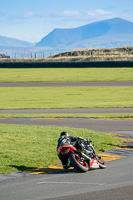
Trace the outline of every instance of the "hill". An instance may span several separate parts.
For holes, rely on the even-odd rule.
[[[34,44],[29,42],[23,41],[16,39],[3,36],[0,36],[0,54],[7,54],[14,58],[32,58],[37,57],[39,58],[44,57],[48,57],[49,55],[53,55],[60,52],[64,52],[81,49],[113,48],[133,46],[133,23],[129,21],[119,18],[114,18],[112,19],[104,20],[89,24],[80,27],[69,29],[58,29],[60,28],[55,29],[45,37],[41,39],[38,43]]]
[[[55,29],[45,37],[39,42],[36,45],[36,47],[40,47],[45,46],[54,48],[59,47],[63,48],[67,50],[75,49],[80,48],[98,48],[107,47],[112,48],[110,47],[127,46],[133,46],[133,23],[123,19],[119,18],[112,18],[114,19],[105,20],[85,25],[77,28],[69,29]]]
[[[3,36],[0,36],[0,46],[7,47],[26,47],[34,45],[33,44],[29,42],[24,41],[12,38]]]

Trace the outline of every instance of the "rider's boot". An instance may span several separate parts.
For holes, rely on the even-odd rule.
[[[71,167],[70,163],[65,164],[67,165],[63,165],[63,168],[66,169],[70,168]]]

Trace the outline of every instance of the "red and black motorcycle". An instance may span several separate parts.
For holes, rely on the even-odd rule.
[[[79,171],[82,172],[86,172],[90,169],[99,168],[104,169],[106,167],[105,163],[101,157],[96,154],[94,148],[90,142],[84,142],[84,151],[82,151],[79,149],[77,149],[71,145],[70,144],[66,145],[61,145],[58,149],[58,154],[61,153],[64,155],[68,156],[68,157],[70,161],[71,166],[75,168]]]

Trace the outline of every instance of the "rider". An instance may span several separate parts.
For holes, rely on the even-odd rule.
[[[85,152],[84,143],[83,143],[84,141],[93,142],[89,139],[81,138],[82,137],[77,137],[69,136],[69,133],[67,132],[61,132],[60,134],[60,138],[58,140],[57,151],[59,147],[63,144],[63,145],[66,144],[70,144],[75,147],[79,149],[83,152]],[[64,155],[60,152],[58,155],[58,156],[62,163],[64,169],[68,169],[71,166],[68,160],[68,156]]]

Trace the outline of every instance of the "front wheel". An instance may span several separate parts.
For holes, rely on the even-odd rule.
[[[96,158],[99,164],[99,166],[101,169],[105,169],[106,168],[106,164],[105,163],[101,157],[97,156]]]
[[[72,154],[71,153],[69,157],[71,165],[79,171],[82,172],[87,172],[89,170],[89,166],[88,163],[84,160],[85,159],[81,157],[77,154],[73,153]]]

